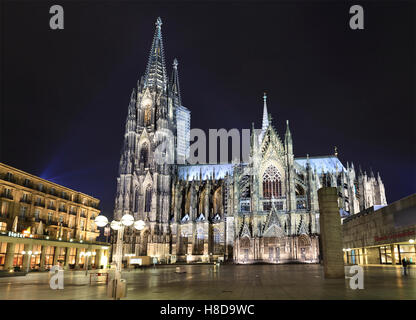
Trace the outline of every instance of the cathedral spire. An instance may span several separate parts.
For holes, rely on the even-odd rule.
[[[148,62],[144,79],[144,87],[155,87],[161,90],[166,90],[167,79],[166,72],[163,44],[162,37],[161,28],[162,22],[160,17],[158,17],[156,23],[156,28],[149,56],[149,60]]]
[[[178,62],[176,58],[175,58],[173,62],[173,68],[172,75],[170,83],[170,89],[172,94],[177,98],[178,104],[179,105],[181,106],[182,104],[180,92],[179,82],[178,71]]]
[[[267,96],[265,91],[263,96],[264,106],[263,111],[262,128],[262,132],[264,133],[267,129],[269,125],[268,115],[267,108]]]

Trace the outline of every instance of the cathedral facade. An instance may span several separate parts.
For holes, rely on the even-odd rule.
[[[124,142],[121,155],[115,202],[114,219],[119,220],[126,212],[145,222],[146,226],[141,232],[131,228],[125,228],[123,254],[155,257],[162,263],[187,262],[204,262],[222,260],[237,263],[253,263],[258,262],[281,263],[299,262],[310,263],[319,262],[319,210],[317,192],[322,186],[337,187],[339,196],[340,218],[351,215],[375,205],[386,205],[384,186],[379,174],[367,174],[355,169],[353,164],[344,166],[338,158],[336,150],[334,155],[295,158],[293,142],[288,120],[284,137],[280,137],[267,110],[267,95],[263,95],[263,111],[262,128],[258,130],[251,129],[250,148],[250,160],[245,163],[236,162],[227,164],[187,164],[189,149],[190,112],[182,103],[179,86],[178,61],[174,60],[170,80],[166,71],[161,28],[163,22],[158,18],[145,74],[140,80],[131,95],[125,129]],[[175,148],[174,161],[166,163],[157,162],[157,146],[168,139],[173,139]]]

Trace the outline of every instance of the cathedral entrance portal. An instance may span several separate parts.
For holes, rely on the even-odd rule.
[[[275,263],[279,263],[280,261],[280,247],[269,247],[269,261]]]
[[[248,261],[249,253],[249,249],[244,249],[244,263],[247,263]]]

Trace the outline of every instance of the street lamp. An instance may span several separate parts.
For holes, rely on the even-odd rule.
[[[88,252],[81,252],[80,254],[81,258],[83,256],[87,257],[85,259],[85,267],[86,273],[84,274],[88,275],[89,258],[96,255],[96,252],[86,251]]]
[[[114,256],[116,265],[114,283],[113,287],[116,291],[119,284],[121,279],[121,273],[123,240],[124,228],[131,226],[140,231],[145,227],[145,222],[142,220],[135,221],[133,216],[129,214],[124,214],[120,221],[114,220],[109,223],[107,217],[100,215],[95,218],[95,224],[99,227],[104,227],[110,224],[111,229],[116,230],[117,234],[116,251]],[[113,295],[116,297],[116,294]]]
[[[23,256],[24,255],[27,254],[28,256],[28,260],[26,272],[28,273],[29,272],[29,268],[31,263],[31,258],[34,257],[40,253],[38,251],[34,252],[33,253],[30,249],[29,251],[25,252],[27,251],[22,251]]]

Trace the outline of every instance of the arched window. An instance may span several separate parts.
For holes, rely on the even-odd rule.
[[[151,123],[151,111],[152,111],[150,106],[146,106],[144,110],[144,124],[145,126],[149,126]]]
[[[145,142],[141,148],[140,153],[140,163],[143,163],[145,168],[146,167],[148,166],[148,146]]]
[[[282,188],[280,175],[277,169],[273,166],[269,166],[263,175],[263,197],[265,198],[280,197],[282,194]]]
[[[151,210],[152,194],[152,190],[151,186],[148,186],[146,190],[145,199],[145,208],[144,212],[150,212]]]

